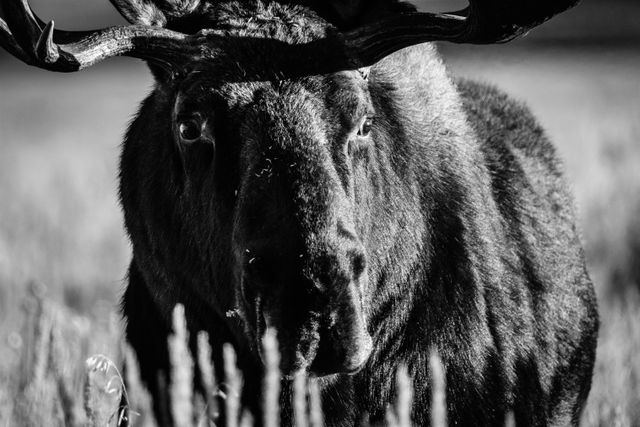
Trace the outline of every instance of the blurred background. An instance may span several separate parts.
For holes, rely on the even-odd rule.
[[[585,0],[578,7],[558,17],[516,42],[499,46],[439,46],[453,74],[492,83],[529,105],[557,146],[576,197],[589,265],[599,295],[603,321],[594,389],[585,422],[590,425],[606,425],[610,415],[620,414],[631,425],[640,425],[640,303],[637,295],[640,279],[640,0]],[[111,311],[122,293],[130,249],[122,228],[122,217],[117,201],[117,163],[121,138],[140,101],[150,90],[153,81],[141,61],[117,58],[80,73],[69,75],[55,74],[28,67],[0,51],[0,301],[0,358],[10,357],[19,325],[20,302],[28,283],[44,283],[38,289],[73,312],[84,316],[98,307]],[[31,0],[34,10],[46,21],[55,18],[57,28],[88,29],[125,23],[106,0]],[[464,7],[464,1],[422,1],[417,5],[423,10],[444,11]]]

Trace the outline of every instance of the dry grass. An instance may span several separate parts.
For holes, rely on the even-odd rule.
[[[30,339],[14,351],[21,353],[16,375],[11,376],[0,388],[0,397],[13,396],[13,406],[1,405],[0,425],[41,426],[150,426],[155,425],[150,403],[150,396],[138,378],[138,367],[132,352],[121,339],[118,331],[112,327],[100,332],[112,350],[110,355],[99,354],[88,357],[82,367],[82,353],[63,351],[67,344],[61,337],[68,333],[77,334],[77,330],[67,331],[69,316],[75,317],[63,308],[54,306],[34,292],[27,300],[34,307],[25,314],[25,333]],[[169,387],[172,419],[176,427],[204,427],[219,425],[217,403],[220,397],[224,400],[227,427],[249,427],[253,425],[253,415],[242,409],[239,398],[242,392],[242,375],[236,366],[236,354],[231,346],[224,347],[224,365],[225,377],[221,383],[213,383],[211,359],[200,357],[205,395],[193,395],[194,359],[188,349],[188,334],[183,306],[178,305],[174,311],[173,334],[168,338],[172,372]],[[266,362],[266,373],[264,379],[264,426],[280,426],[279,409],[280,377],[277,339],[273,333],[265,338],[263,348]],[[323,421],[318,384],[301,374],[296,380],[292,402],[297,426],[322,427]],[[405,368],[400,368],[397,380],[398,395],[396,404],[389,407],[387,419],[391,427],[409,427],[412,390],[410,379]],[[435,380],[434,407],[439,408],[434,415],[434,427],[446,426],[444,391],[444,369],[438,356],[434,354],[430,361]],[[76,336],[84,345],[94,341],[101,326],[94,325],[90,334]],[[212,353],[205,335],[198,341],[199,355],[205,356]],[[127,380],[123,378],[118,367],[126,364]]]
[[[37,286],[25,300],[23,342],[13,347],[20,360],[11,370],[13,374],[4,373],[0,393],[0,426],[155,426],[149,396],[138,376],[138,367],[133,353],[123,342],[116,322],[101,323],[98,319],[82,318],[42,298]],[[218,384],[213,376],[208,338],[202,334],[198,340],[198,354],[195,358],[190,354],[183,306],[177,306],[174,315],[174,334],[169,338],[172,378],[169,388],[171,399],[170,406],[175,425],[179,427],[206,427],[218,425],[218,398],[222,397],[225,407],[227,427],[253,426],[253,417],[241,408],[239,398],[242,388],[242,373],[237,369],[235,352],[230,345],[224,348],[225,376]],[[640,418],[640,341],[626,339],[634,335],[640,320],[640,294],[631,290],[626,300],[607,308],[603,314],[603,329],[599,349],[593,389],[583,420],[583,426],[634,426]],[[280,385],[279,379],[277,341],[274,335],[269,335],[263,344],[267,370],[264,380],[264,426],[280,426],[278,400]],[[317,384],[303,375],[295,380],[293,406],[297,427],[319,427],[323,425]],[[406,368],[402,367],[398,372],[396,404],[389,407],[386,419],[389,427],[407,427],[411,425],[412,386]],[[445,369],[436,353],[429,358],[433,381],[431,427],[446,427]],[[194,362],[199,363],[205,395],[193,395]],[[84,358],[97,341],[110,351]],[[126,366],[126,382],[119,370],[121,366]],[[504,425],[515,425],[509,416]],[[88,322],[90,327],[77,327]]]
[[[128,64],[123,68],[109,64],[79,75],[59,76],[4,63],[0,67],[0,143],[4,149],[0,161],[0,297],[0,426],[80,425],[91,420],[129,420],[134,425],[153,426],[148,395],[137,380],[135,357],[121,345],[121,327],[115,308],[129,254],[116,201],[116,163],[118,143],[128,117],[151,83],[142,66]],[[593,386],[584,418],[584,426],[640,426],[640,298],[637,291],[640,278],[640,168],[636,167],[640,152],[640,53],[519,51],[513,47],[479,51],[464,50],[451,54],[452,67],[458,72],[492,81],[529,103],[549,131],[564,158],[580,209],[589,262],[601,300],[602,326]],[[176,362],[183,384],[171,384],[176,412],[183,415],[179,425],[206,425],[218,416],[218,384],[224,382],[226,412],[235,414],[230,425],[250,425],[250,417],[239,407],[237,398],[242,379],[233,362],[232,350],[227,350],[226,379],[215,379],[206,346],[201,345],[193,363]],[[297,394],[307,398],[295,400],[294,411],[298,426],[321,426],[317,385],[302,378],[296,382]],[[410,387],[402,386],[396,407],[388,413],[391,425],[406,424]],[[198,362],[207,394],[199,398],[185,387]],[[267,385],[267,424],[278,425],[274,389]],[[128,407],[121,407],[118,397],[126,393],[117,369],[126,363]],[[175,345],[176,360],[185,360],[186,347],[180,348],[180,322],[177,318]],[[433,425],[445,425],[444,411],[434,411]],[[401,372],[398,379],[402,385],[410,382]],[[434,402],[434,408],[444,407],[441,397]],[[273,371],[265,384],[275,384]],[[47,281],[47,288],[38,284],[34,279]],[[89,366],[84,362],[94,355]]]
[[[640,344],[638,328],[640,324],[640,294],[635,290],[629,290],[625,298],[603,307],[602,314],[602,322],[593,385],[584,419],[587,426],[638,426],[640,422]]]

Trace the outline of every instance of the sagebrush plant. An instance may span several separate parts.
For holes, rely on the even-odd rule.
[[[24,326],[20,334],[20,361],[16,369],[1,373],[0,400],[0,426],[155,426],[150,396],[139,378],[139,369],[134,352],[123,342],[118,317],[90,320],[46,299],[40,285],[33,285],[24,305]],[[224,405],[227,427],[254,426],[254,417],[241,407],[242,373],[237,369],[235,352],[230,344],[224,348],[224,378],[216,379],[207,334],[198,333],[198,354],[191,355],[188,344],[189,337],[183,306],[176,306],[173,317],[173,334],[169,339],[172,373],[169,388],[171,414],[177,427],[198,427],[221,426],[219,402]],[[640,296],[635,292],[630,292],[624,303],[617,304],[606,314],[596,370],[596,384],[584,416],[583,426],[634,426],[639,418],[640,378],[639,343],[633,339],[635,328],[640,321]],[[276,334],[267,334],[263,344],[266,373],[263,383],[263,426],[280,426],[279,409],[280,377]],[[293,406],[296,427],[319,427],[323,425],[319,387],[316,381],[301,375],[294,380]],[[388,409],[386,420],[389,427],[407,427],[411,425],[412,381],[405,366],[398,370],[396,400]],[[432,379],[432,427],[447,426],[445,367],[436,352],[432,352],[429,361]],[[199,373],[204,394],[193,393],[194,372]],[[505,421],[506,426],[516,426],[510,415]]]

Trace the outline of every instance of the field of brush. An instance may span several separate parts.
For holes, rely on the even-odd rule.
[[[88,369],[85,360],[94,355],[104,355],[119,364],[124,355],[119,339],[121,324],[116,312],[130,251],[122,229],[122,216],[117,204],[116,166],[121,137],[136,107],[152,84],[143,65],[120,59],[76,75],[54,75],[5,60],[0,65],[0,427],[26,425],[80,425],[89,417],[97,425],[120,392],[115,367],[102,357],[92,358]],[[493,83],[530,105],[559,149],[576,196],[590,269],[599,294],[602,325],[593,388],[584,417],[584,426],[640,426],[640,204],[640,48],[575,48],[517,47],[443,48],[446,59],[454,73]],[[135,412],[129,413],[135,425],[146,425],[144,393],[129,389]],[[187,404],[191,411],[204,413],[205,403]],[[186,402],[177,390],[176,404]]]

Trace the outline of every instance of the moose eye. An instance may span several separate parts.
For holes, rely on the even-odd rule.
[[[365,117],[362,122],[358,131],[358,136],[363,137],[367,137],[370,135],[373,125],[373,118],[371,117]]]
[[[180,138],[185,142],[193,142],[197,140],[201,137],[202,133],[202,122],[194,118],[190,118],[192,119],[184,120],[179,122],[179,130]]]

